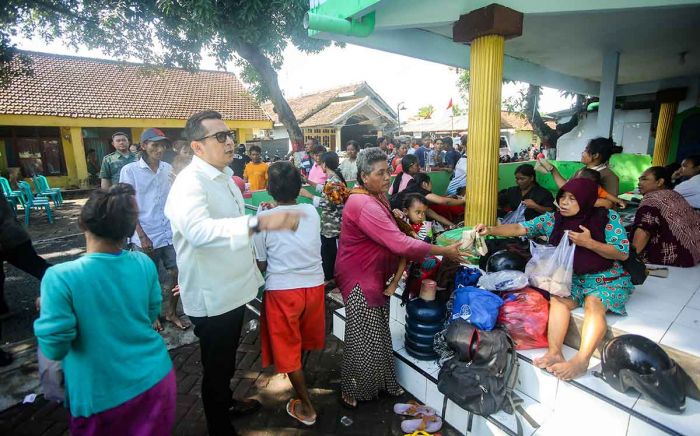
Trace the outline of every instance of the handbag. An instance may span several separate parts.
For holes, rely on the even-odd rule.
[[[626,260],[622,261],[622,265],[625,271],[626,271],[630,274],[633,285],[640,285],[644,283],[647,277],[647,271],[646,266],[639,257],[634,248],[630,247],[628,258]]]

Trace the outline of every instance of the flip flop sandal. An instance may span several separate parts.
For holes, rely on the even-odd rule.
[[[394,413],[399,415],[415,417],[433,416],[437,415],[436,410],[428,406],[421,405],[414,403],[398,403],[393,406]]]
[[[302,418],[296,414],[295,409],[297,404],[301,403],[301,400],[297,399],[290,399],[286,406],[286,410],[289,415],[298,421],[307,426],[311,426],[316,423],[316,419],[310,420],[306,420]]]
[[[437,416],[422,417],[424,418],[404,420],[401,424],[401,430],[406,433],[410,433],[418,431],[425,431],[429,433],[434,433],[440,430],[443,424],[441,418]]]
[[[354,404],[347,402],[343,397],[341,393],[339,396],[339,401],[342,407],[349,410],[354,410],[358,408],[358,404],[360,404],[357,402],[353,405]]]

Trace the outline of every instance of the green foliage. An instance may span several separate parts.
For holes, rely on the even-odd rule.
[[[418,111],[417,116],[422,119],[430,119],[435,111],[433,105],[427,105],[419,108]]]
[[[61,38],[72,46],[83,45],[91,49],[100,49],[106,54],[119,59],[137,59],[149,64],[197,69],[204,53],[212,55],[221,67],[233,60],[243,67],[242,79],[252,86],[252,92],[260,101],[269,98],[269,85],[239,52],[242,44],[255,48],[275,69],[279,69],[283,61],[283,51],[290,42],[305,53],[315,53],[328,46],[329,42],[310,38],[302,26],[303,17],[309,6],[308,0],[38,0],[10,0],[0,8],[0,51],[0,78],[15,56],[8,43],[10,35],[17,33],[30,37],[38,36],[48,41]]]
[[[466,115],[467,113],[466,109],[461,108],[458,104],[454,104],[454,102],[451,108],[452,112],[452,116],[457,116]]]

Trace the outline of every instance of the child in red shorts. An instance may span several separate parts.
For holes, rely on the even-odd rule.
[[[302,213],[298,229],[294,232],[259,232],[253,239],[258,267],[267,276],[261,316],[261,347],[263,368],[274,364],[277,373],[287,373],[298,397],[289,400],[286,407],[287,413],[305,425],[310,426],[316,423],[316,412],[311,402],[305,382],[301,360],[302,350],[324,349],[325,335],[324,276],[321,257],[320,218],[314,207],[309,204],[297,204],[296,200],[301,188],[301,175],[290,162],[278,161],[268,167],[268,191],[277,203],[276,209],[294,210]],[[264,215],[268,211],[261,211],[258,215]]]

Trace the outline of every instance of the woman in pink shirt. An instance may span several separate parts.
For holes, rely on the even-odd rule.
[[[386,194],[390,184],[390,171],[388,167],[386,154],[377,148],[369,148],[361,151],[357,158],[358,176],[358,186],[353,189],[344,209],[336,266],[336,282],[342,293],[346,306],[345,346],[342,369],[342,401],[346,407],[355,408],[358,401],[373,400],[382,391],[398,396],[403,392],[396,379],[389,323],[389,298],[384,293],[386,285],[396,270],[400,256],[415,260],[422,260],[428,254],[445,256],[452,260],[459,262],[463,260],[459,250],[459,243],[446,247],[435,246],[412,238],[401,231],[390,209]]]
[[[322,145],[316,145],[312,150],[310,154],[311,158],[313,159],[314,163],[309,173],[308,180],[311,184],[316,185],[324,185],[328,177],[324,170],[321,166],[321,155],[326,152],[326,148]]]

